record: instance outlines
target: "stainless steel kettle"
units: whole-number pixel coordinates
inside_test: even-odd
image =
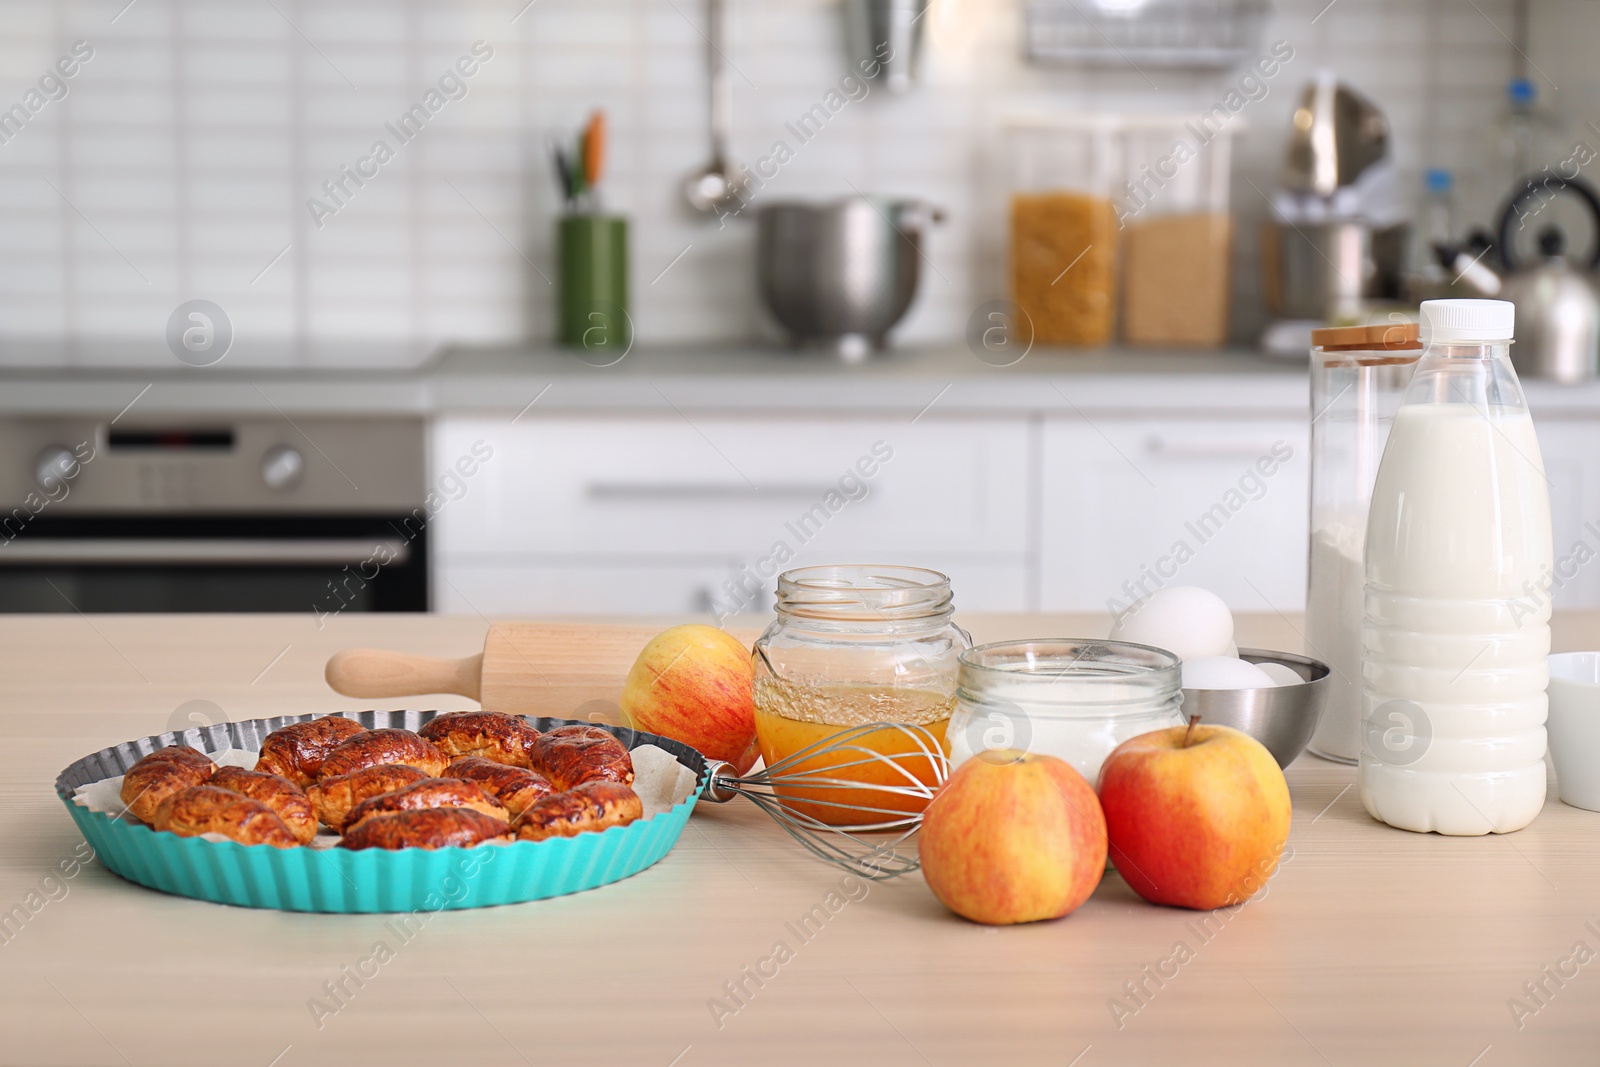
[[[1571,383],[1600,375],[1600,298],[1591,273],[1600,267],[1600,197],[1585,181],[1541,174],[1529,179],[1510,199],[1501,218],[1497,247],[1506,276],[1499,280],[1479,265],[1461,271],[1461,280],[1487,294],[1513,301],[1516,307],[1516,343],[1512,349],[1512,361],[1519,375]],[[1573,195],[1585,204],[1594,223],[1595,248],[1584,270],[1573,268],[1566,257],[1566,236],[1554,225],[1543,227],[1537,234],[1540,260],[1526,265],[1516,247],[1516,235],[1551,197],[1564,192]]]

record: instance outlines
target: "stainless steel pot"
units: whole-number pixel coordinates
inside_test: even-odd
[[[767,309],[797,343],[829,345],[847,359],[863,359],[871,350],[886,348],[888,331],[898,322],[913,301],[919,279],[922,231],[932,222],[942,221],[942,213],[921,202],[857,196],[826,203],[780,202],[762,206],[758,212],[758,264],[760,293]]]

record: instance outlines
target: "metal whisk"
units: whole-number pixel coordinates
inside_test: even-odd
[[[702,797],[721,804],[739,795],[758,805],[806,849],[822,859],[868,880],[884,880],[918,869],[919,861],[896,851],[921,826],[925,806],[949,776],[950,765],[938,740],[924,727],[894,723],[871,723],[824,738],[757,772],[741,777],[724,761],[709,761],[710,779]],[[898,732],[913,744],[906,752],[887,754],[858,743],[862,738],[886,731]],[[888,784],[832,776],[855,768],[890,767]],[[810,790],[849,791],[860,796],[862,804],[804,796]],[[835,824],[808,813],[805,809],[834,809],[852,821]],[[874,793],[883,805],[890,798],[908,798],[916,811],[874,805]],[[893,833],[891,837],[869,841],[855,835],[874,832]],[[925,769],[926,782],[906,766],[910,763]],[[819,759],[827,762],[825,767],[807,769],[803,765]]]

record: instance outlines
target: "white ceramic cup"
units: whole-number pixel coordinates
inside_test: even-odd
[[[1549,752],[1555,766],[1558,795],[1565,804],[1600,812],[1600,652],[1569,652],[1549,655],[1549,713],[1547,724]]]

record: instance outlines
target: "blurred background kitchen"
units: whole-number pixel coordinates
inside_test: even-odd
[[[1498,292],[1518,302],[1520,357],[1556,497],[1557,559],[1600,541],[1600,393],[1594,384],[1600,317],[1589,276],[1600,245],[1600,209],[1586,185],[1600,146],[1600,7],[1582,0],[643,0],[136,0],[17,2],[0,7],[0,442],[0,609],[18,611],[442,611],[493,614],[741,613],[766,609],[776,571],[792,563],[894,560],[946,570],[968,610],[1109,610],[1168,582],[1213,587],[1237,610],[1301,611],[1306,597],[1309,331],[1318,325],[1407,321],[1425,296]],[[1576,565],[1553,583],[1558,605],[1600,608],[1600,575]]]

